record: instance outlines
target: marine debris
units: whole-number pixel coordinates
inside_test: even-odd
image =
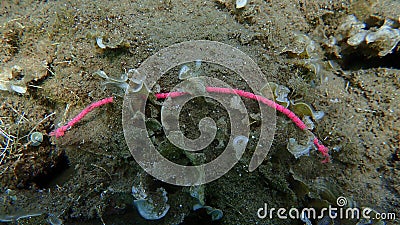
[[[114,102],[113,101],[113,97],[110,97],[103,99],[94,103],[93,103],[80,112],[78,115],[71,120],[65,125],[55,130],[50,133],[50,136],[61,137],[65,134],[66,131],[77,123],[81,120],[90,112],[96,108],[106,104]]]
[[[317,149],[326,159],[322,161],[325,163],[330,161],[329,149],[322,144],[320,142],[316,136],[312,134],[308,126],[294,113],[290,110],[272,100],[265,98],[265,97],[241,90],[235,89],[224,88],[216,87],[206,87],[206,91],[210,93],[233,94],[250,99],[256,100],[282,113],[295,123],[296,126],[302,130],[306,131],[314,136],[313,142]],[[49,135],[59,137],[63,136],[66,131],[81,120],[87,114],[94,109],[103,105],[113,102],[113,96],[99,101],[94,103],[93,103],[86,108],[74,118],[65,125],[51,132]],[[169,97],[173,98],[188,94],[187,92],[169,92],[167,93],[159,93],[155,94],[157,99],[164,99]]]
[[[325,163],[330,161],[329,149],[325,145],[321,144],[317,137],[310,131],[305,123],[294,113],[290,110],[272,100],[265,98],[265,97],[241,90],[235,89],[224,88],[216,87],[206,87],[206,91],[210,93],[231,94],[235,94],[245,98],[256,100],[272,108],[273,108],[287,116],[293,122],[294,122],[297,127],[304,131],[305,131],[313,136],[313,142],[318,151],[326,158],[321,162]],[[169,92],[167,93],[159,93],[155,94],[157,99],[174,98],[184,95],[189,94],[185,92]]]

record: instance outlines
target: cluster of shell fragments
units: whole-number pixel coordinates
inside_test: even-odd
[[[22,94],[26,93],[27,90],[26,83],[23,79],[17,79],[20,75],[21,77],[22,69],[22,68],[18,66],[14,66],[10,68],[4,67],[3,68],[1,72],[0,70],[0,90],[6,91],[15,92]]]
[[[370,52],[376,52],[378,57],[382,57],[394,52],[399,43],[400,41],[400,33],[399,24],[389,19],[385,19],[383,24],[380,26],[368,26],[364,23],[360,21],[353,15],[349,15],[344,21],[338,28],[338,32],[336,36],[330,38],[334,43],[339,42],[343,42],[352,47],[357,48],[361,47],[372,50]]]

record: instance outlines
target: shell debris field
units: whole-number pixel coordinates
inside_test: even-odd
[[[270,107],[274,108],[285,115],[295,123],[297,127],[303,130],[307,130],[307,127],[302,120],[298,117],[291,111],[283,106],[278,104],[271,100],[265,98],[261,96],[240,90],[223,88],[213,87],[206,87],[207,92],[225,94],[236,94],[243,97],[256,100]],[[109,97],[94,103],[93,103],[87,107],[80,113],[65,125],[55,130],[50,133],[51,136],[60,137],[64,136],[65,132],[81,120],[90,112],[94,109],[103,105],[113,102],[113,97]],[[319,150],[325,158],[324,162],[329,162],[330,158],[327,147],[319,143],[318,137],[314,137],[313,142],[317,148],[318,152]],[[160,99],[171,97],[178,97],[187,94],[183,92],[172,92],[168,93],[156,93],[155,96]]]
[[[379,213],[390,212],[400,215],[399,138],[400,87],[399,46],[398,36],[400,0],[314,0],[308,1],[270,0],[156,1],[152,0],[88,1],[6,1],[1,1],[0,16],[0,197],[0,220],[20,224],[160,224],[278,224],[400,224],[400,219],[373,220],[316,218],[308,216],[295,219],[257,218],[257,210],[267,202],[269,208],[312,208],[336,207],[339,195],[345,197],[351,205],[361,209],[368,207]],[[186,91],[173,88],[188,77],[208,76],[222,80],[236,89],[264,96],[260,87],[252,89],[234,71],[203,60],[199,69],[196,59],[177,65],[162,75],[152,88],[145,105],[145,125],[149,141],[163,157],[179,165],[190,166],[207,163],[219,156],[230,141],[234,141],[240,147],[231,156],[239,162],[222,177],[199,188],[170,185],[151,176],[134,159],[125,139],[122,97],[126,92],[147,89],[141,77],[132,68],[140,68],[146,60],[160,50],[183,41],[208,40],[227,44],[250,56],[269,82],[275,82],[275,90],[267,98],[283,107],[274,116],[276,124],[270,151],[256,170],[249,173],[248,164],[260,138],[264,120],[262,108],[272,110],[256,100],[231,94],[205,93],[225,99],[231,107],[243,102],[248,113],[249,135],[232,135],[231,117],[218,101],[205,97],[193,97],[209,86],[215,88],[228,86],[213,84],[196,87],[192,100],[184,105],[180,104],[179,127],[185,137],[194,139],[201,135],[198,122],[206,116],[215,121],[216,135],[208,147],[197,154],[190,154],[170,141],[161,121],[162,108],[169,100],[157,99],[154,93],[165,94],[171,91]],[[81,110],[93,103],[109,96],[114,96],[112,104],[103,105],[82,117]],[[331,163],[321,163],[325,158],[316,148],[326,151],[322,144],[329,148]],[[63,126],[64,136],[57,138],[48,134]],[[302,121],[302,131],[288,116],[295,119],[288,109]],[[171,102],[192,98],[179,92]],[[147,197],[135,195],[141,186]],[[77,115],[83,120],[67,123]]]
[[[349,46],[363,48],[367,48],[373,50],[377,56],[382,57],[397,51],[396,48],[400,41],[400,35],[399,24],[390,19],[385,19],[384,22],[381,26],[377,26],[367,27],[367,24],[360,21],[353,15],[349,15],[345,20],[338,28],[338,32],[336,36],[337,42],[345,41]]]

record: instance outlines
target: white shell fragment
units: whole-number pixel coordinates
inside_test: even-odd
[[[104,49],[106,49],[106,45],[102,43],[104,42],[103,41],[102,37],[96,37],[96,42],[99,48]]]
[[[298,56],[306,56],[306,58],[311,59],[318,58],[317,47],[317,43],[313,40],[307,35],[301,33],[295,32],[293,34],[294,39],[290,46],[284,48],[281,52],[282,53],[290,53],[294,54]]]
[[[195,63],[193,71],[188,65],[183,65],[180,70],[178,76],[178,78],[182,80],[186,80],[191,78],[199,76],[201,72],[201,68],[202,62],[201,60],[196,60]]]
[[[106,43],[106,45],[103,41],[103,37],[96,37],[96,43],[99,48],[104,50],[109,49],[126,48],[130,47],[130,45],[129,43],[124,41],[125,40],[120,40],[119,42],[115,43]]]
[[[127,79],[127,75],[126,74],[122,74],[120,79],[111,77],[108,76],[104,71],[100,70],[98,72],[97,70],[94,74],[99,76],[105,79],[105,80],[106,81],[101,84],[104,88],[104,90],[106,86],[115,86],[120,88],[124,90],[124,91],[130,86],[126,83]]]
[[[236,8],[239,9],[243,8],[247,5],[248,1],[246,0],[236,0]]]
[[[16,77],[20,75],[22,72],[22,68],[16,65],[15,65],[10,68],[6,67],[4,67],[0,69],[0,90],[4,91],[15,92],[22,94],[25,94],[27,91],[26,81],[24,79],[18,80],[16,80]]]
[[[145,83],[144,84],[145,77],[139,74],[139,72],[135,69],[130,69],[125,73],[123,73],[119,79],[117,78],[109,77],[104,71],[100,70],[95,72],[94,74],[99,76],[105,79],[105,82],[102,83],[102,86],[109,86],[107,85],[115,86],[124,90],[125,91],[129,89],[130,92],[139,92],[144,87],[146,87],[147,91],[149,91]]]
[[[145,76],[140,74],[138,71],[139,70],[133,69],[129,69],[126,74],[127,76],[126,78],[135,83],[140,84],[138,83],[143,83],[145,79]]]
[[[350,37],[347,41],[347,43],[351,46],[356,46],[361,44],[364,40],[368,32],[366,30],[362,30],[362,31]]]
[[[201,67],[202,63],[202,61],[200,60],[196,60],[195,63],[195,71],[199,71]]]
[[[150,196],[146,194],[146,190],[143,187],[141,183],[137,186],[132,186],[132,194],[136,199],[133,203],[139,213],[144,219],[149,220],[157,220],[163,218],[169,210],[171,206],[167,202],[168,200],[167,193],[164,188],[158,188],[157,191]]]
[[[343,32],[346,36],[352,36],[356,34],[361,30],[365,28],[366,26],[365,24],[357,20],[357,19],[354,15],[350,15],[346,18],[345,22],[338,27],[338,30]]]
[[[191,77],[190,69],[187,65],[183,65],[180,70],[179,73],[178,77],[180,78],[178,79],[184,80],[189,78],[190,77]]]
[[[167,204],[161,211],[157,211],[157,209],[154,203],[151,199],[149,200],[141,199],[139,200],[135,200],[134,203],[135,207],[136,207],[139,213],[144,219],[149,220],[156,220],[160,219],[166,215],[166,214],[169,210],[170,206]]]
[[[16,92],[22,94],[26,93],[27,89],[27,88],[26,86],[10,85],[10,88],[11,90]]]
[[[289,101],[287,97],[290,92],[290,89],[285,86],[281,85],[278,85],[276,89],[275,88],[276,101],[280,103],[287,103],[286,108],[289,104]]]
[[[130,93],[131,92],[138,92],[145,88],[145,91],[150,91],[145,82],[146,77],[138,72],[138,70],[134,69],[129,69],[127,73],[127,79],[129,79],[129,85],[128,85]]]
[[[43,134],[40,132],[33,132],[30,136],[31,146],[38,146],[42,143],[43,139]]]
[[[235,155],[238,160],[240,159],[244,152],[246,147],[249,140],[247,137],[240,135],[238,136],[236,136],[233,141],[233,147],[235,151]]]
[[[307,145],[301,145],[293,138],[289,138],[288,144],[287,145],[287,149],[296,159],[300,157],[301,156],[306,155],[308,156],[310,151],[312,148],[313,144],[312,140],[307,143]]]
[[[313,111],[313,119],[317,120],[321,120],[324,116],[326,114],[322,111]]]
[[[107,74],[103,71],[101,70],[97,71],[93,74],[96,74],[105,79],[108,79],[109,78]]]
[[[271,87],[271,90],[274,96],[274,100],[278,103],[282,105],[287,108],[290,104],[290,102],[288,98],[288,94],[290,93],[290,89],[285,86],[281,85],[279,85],[273,82],[269,82],[269,87]],[[268,86],[266,86],[262,88],[261,92],[263,93],[264,97],[267,96],[268,96]]]

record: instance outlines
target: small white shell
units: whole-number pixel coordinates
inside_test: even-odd
[[[134,93],[139,92],[143,87],[143,83],[144,85],[143,81],[139,81],[141,82],[130,82],[129,86],[128,84],[129,88],[129,91]]]
[[[101,70],[99,70],[94,73],[94,74],[98,75],[103,78],[106,79],[108,79],[109,78],[107,74],[103,71]]]
[[[140,74],[138,70],[134,69],[129,69],[127,72],[127,76],[126,78],[133,82],[137,84],[143,83],[145,81],[146,77],[144,74]]]
[[[187,65],[183,65],[180,70],[179,73],[178,77],[180,78],[178,79],[184,80],[189,78],[193,76],[192,75],[190,71],[191,70]]]
[[[106,48],[106,45],[103,44],[103,40],[102,37],[96,37],[96,42],[99,48],[104,49]]]
[[[14,85],[12,85],[10,86],[11,90],[12,90],[21,94],[22,94],[26,93],[27,89],[27,87]]]
[[[307,144],[308,145],[302,145],[298,144],[298,142],[293,138],[289,138],[288,144],[287,145],[287,149],[296,159],[300,157],[300,156],[307,155],[308,157],[310,151],[312,147],[312,142],[309,141]]]
[[[249,140],[247,137],[240,135],[238,136],[236,136],[233,141],[233,147],[235,151],[235,155],[238,160],[240,159],[244,152],[246,147]]]
[[[314,111],[313,113],[313,117],[315,120],[319,120],[323,118],[325,114],[323,111]]]
[[[43,139],[43,134],[39,132],[33,132],[30,136],[31,146],[38,146],[42,143]]]
[[[236,0],[236,8],[239,9],[243,8],[247,5],[248,1],[246,0]]]
[[[133,202],[140,215],[147,220],[156,220],[160,219],[166,215],[170,208],[170,205],[166,203],[168,202],[167,192],[162,188],[158,188],[156,192],[153,195],[153,197],[156,197],[157,201],[154,201],[152,197],[147,195],[144,188],[140,186],[138,187],[132,187],[132,192],[133,196],[138,199]]]

